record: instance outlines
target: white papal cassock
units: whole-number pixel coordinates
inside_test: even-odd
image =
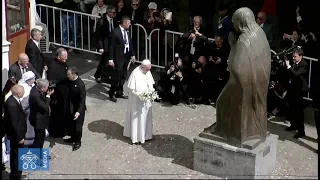
[[[123,135],[127,137],[131,138],[133,144],[138,142],[143,143],[147,140],[152,139],[152,127],[153,129],[152,120],[152,102],[144,102],[140,100],[138,96],[133,93],[133,91],[143,92],[148,91],[153,91],[154,80],[150,71],[146,73],[142,72],[141,65],[140,67],[135,68],[131,74],[128,81],[129,95],[129,101],[127,111],[127,118],[124,129]]]

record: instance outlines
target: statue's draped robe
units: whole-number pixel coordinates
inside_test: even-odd
[[[230,77],[228,82],[221,93],[217,101],[217,121],[214,133],[225,139],[231,144],[241,146],[244,141],[255,139],[263,139],[266,137],[267,129],[267,114],[266,103],[271,65],[271,59],[270,48],[264,31],[258,26],[254,24],[248,24],[239,22],[234,24],[236,29],[241,30],[241,35],[237,38],[232,32],[229,38],[231,47],[231,51],[229,57],[229,61]],[[237,20],[242,20],[243,17],[239,17]]]

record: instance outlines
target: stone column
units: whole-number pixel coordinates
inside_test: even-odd
[[[7,41],[7,37],[6,14],[5,4],[5,0],[2,0],[2,28],[3,26],[2,31],[2,90],[8,78],[8,72],[10,63],[9,62],[9,51],[10,45],[11,43]]]
[[[30,4],[29,12],[29,16],[30,30],[34,28],[35,28],[36,20],[36,15],[37,17],[36,10],[36,4],[35,0],[29,0]]]

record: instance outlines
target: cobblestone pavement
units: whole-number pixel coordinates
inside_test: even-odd
[[[218,176],[209,176],[192,170],[193,158],[193,138],[199,134],[204,128],[212,124],[215,120],[215,109],[211,106],[200,105],[193,109],[182,104],[176,106],[172,106],[165,104],[155,103],[153,107],[153,140],[148,142],[144,145],[131,145],[130,140],[122,136],[124,122],[126,117],[127,100],[120,99],[116,104],[106,99],[108,86],[103,84],[101,85],[94,82],[92,76],[95,69],[81,75],[85,82],[87,89],[87,105],[88,109],[85,120],[82,146],[78,151],[72,152],[72,147],[59,139],[47,138],[46,146],[52,147],[51,150],[52,159],[50,165],[50,171],[46,172],[35,172],[27,174],[30,179],[104,179],[128,178],[133,179],[153,178],[154,179],[190,179],[197,178],[201,179],[218,178]],[[277,167],[269,178],[281,179],[286,178],[294,178],[298,179],[303,178],[318,178],[318,155],[314,152],[318,147],[315,127],[306,124],[306,131],[307,137],[300,140],[293,140],[292,134],[284,131],[286,125],[279,119],[275,119],[268,122],[269,132],[279,135],[277,161]],[[7,175],[8,169],[2,174],[3,180]]]

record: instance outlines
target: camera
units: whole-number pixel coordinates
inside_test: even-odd
[[[160,17],[160,12],[156,11],[157,12],[153,12],[152,15],[155,19],[155,17]]]
[[[56,84],[52,82],[49,82],[49,84],[48,89],[51,90],[55,88],[56,86]]]
[[[196,64],[195,69],[199,69],[202,68],[202,64],[199,62],[195,62]]]

